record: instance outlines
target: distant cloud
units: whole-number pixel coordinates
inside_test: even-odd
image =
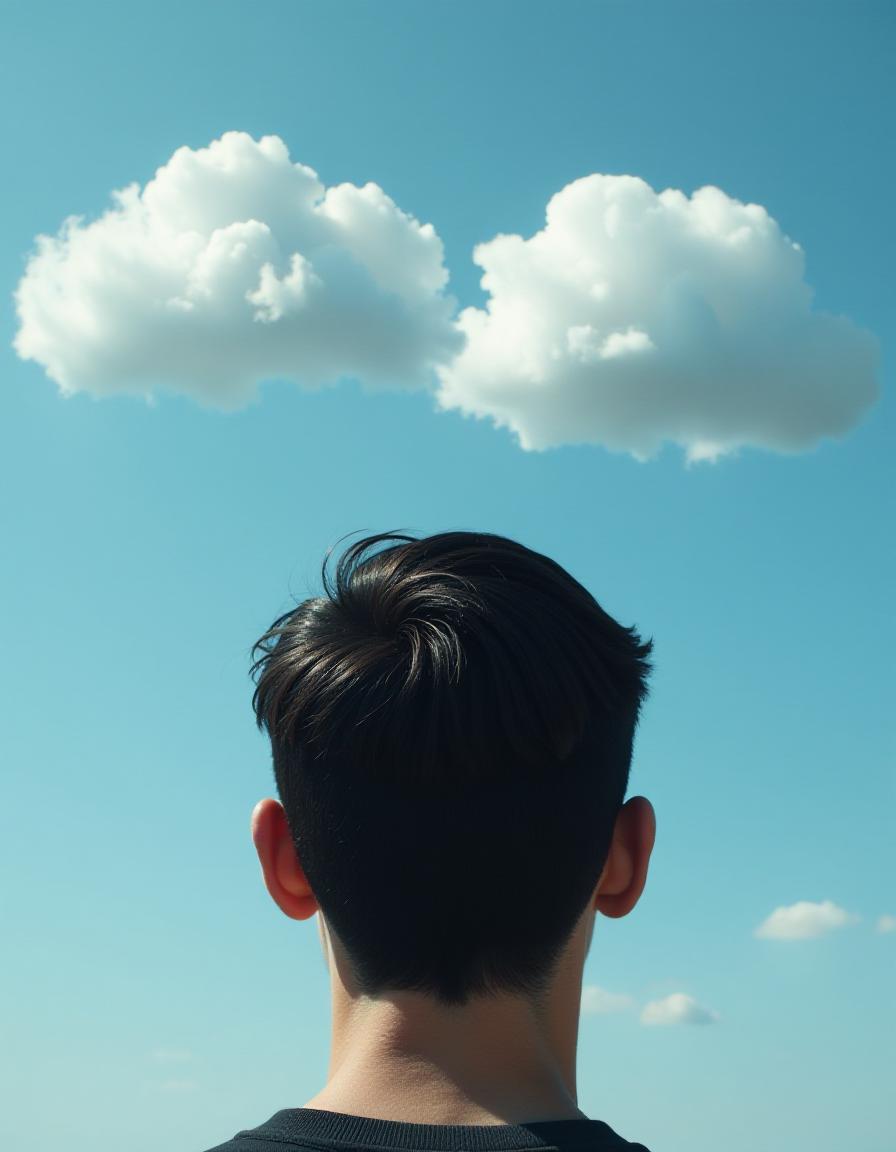
[[[716,1023],[719,1019],[718,1013],[701,1005],[692,997],[683,993],[674,993],[662,999],[650,1002],[645,1005],[640,1016],[641,1023],[645,1025],[705,1024]]]
[[[588,985],[582,988],[581,1009],[584,1014],[602,1014],[623,1011],[634,1006],[634,999],[628,995],[610,992],[596,985]]]
[[[150,1058],[154,1063],[170,1064],[174,1063],[179,1064],[190,1062],[195,1059],[193,1052],[187,1049],[173,1048],[160,1048],[153,1050],[150,1054]]]
[[[756,929],[754,935],[761,938],[785,940],[793,940],[820,937],[856,921],[860,918],[828,900],[818,903],[801,901],[789,906],[778,907]]]
[[[191,1094],[199,1090],[200,1085],[197,1081],[189,1079],[170,1079],[162,1081],[154,1082],[148,1085],[150,1090],[156,1092],[166,1095],[180,1095]]]
[[[876,931],[879,933],[888,933],[896,931],[896,916],[889,914],[883,914],[878,917],[876,924]]]
[[[291,161],[284,141],[272,134],[256,141],[244,132],[228,132],[203,149],[180,147],[142,190],[136,182],[111,194],[115,205],[93,223],[69,216],[56,237],[39,236],[15,296],[20,325],[13,344],[20,357],[39,362],[64,393],[151,395],[165,389],[186,393],[202,404],[230,410],[248,404],[262,379],[283,377],[314,388],[350,375],[368,386],[418,388],[430,380],[434,358],[449,358],[463,342],[452,321],[457,301],[441,293],[447,282],[442,243],[433,227],[405,214],[377,184],[323,186],[313,169]]]
[[[143,1089],[153,1094],[174,1095],[185,1095],[197,1092],[200,1088],[200,1082],[189,1075],[190,1068],[182,1070],[189,1074],[176,1076],[170,1075],[163,1079],[143,1080]],[[159,1074],[164,1075],[166,1070],[175,1071],[172,1066],[181,1066],[195,1063],[196,1057],[194,1052],[186,1048],[168,1047],[160,1047],[148,1052],[148,1059],[154,1064],[166,1066],[164,1070],[159,1068]]]
[[[436,408],[476,415],[512,430],[526,451],[588,442],[648,459],[667,441],[682,446],[688,461],[714,460],[747,445],[794,453],[850,431],[877,398],[878,341],[845,317],[812,311],[802,252],[759,204],[744,204],[714,187],[656,192],[639,177],[593,174],[566,185],[549,200],[544,228],[530,237],[500,233],[472,251],[489,298],[486,307],[457,310],[436,229],[405,212],[375,183],[324,186],[313,169],[292,160],[282,139],[233,131],[199,149],[179,147],[142,189],[137,182],[112,192],[112,206],[97,220],[68,216],[56,236],[39,235],[15,293],[19,326],[13,342],[19,357],[40,363],[63,394],[154,396],[163,390],[184,393],[204,406],[233,411],[251,402],[261,381],[280,378],[314,389],[349,377],[372,389],[432,389]]]
[[[438,405],[489,419],[512,430],[528,451],[587,441],[649,459],[667,440],[683,447],[689,461],[716,459],[746,444],[788,453],[810,449],[824,437],[841,437],[853,427],[877,397],[878,341],[844,317],[811,311],[812,290],[804,281],[804,254],[759,204],[744,204],[711,185],[696,190],[690,198],[676,188],[657,193],[640,178],[595,173],[568,184],[548,201],[545,227],[530,237],[502,233],[474,248],[473,260],[485,271],[480,284],[490,294],[486,308],[465,307],[458,320],[468,343],[452,363],[439,367]]]

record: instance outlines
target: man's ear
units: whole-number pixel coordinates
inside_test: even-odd
[[[636,904],[645,886],[650,856],[655,842],[656,821],[653,806],[645,797],[637,796],[629,799],[619,810],[607,859],[595,892],[594,908],[607,917],[618,918],[629,913]]]
[[[274,901],[288,917],[299,920],[309,919],[319,908],[297,856],[282,804],[273,799],[267,798],[260,801],[254,808],[251,819],[252,838],[260,861],[266,887]]]

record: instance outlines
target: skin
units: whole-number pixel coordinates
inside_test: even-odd
[[[655,812],[649,800],[638,795],[629,799],[619,811],[605,867],[559,961],[550,991],[541,1010],[517,996],[483,998],[460,1008],[447,1009],[421,993],[389,992],[376,1000],[359,996],[338,938],[329,930],[296,855],[282,806],[275,799],[261,799],[252,813],[251,828],[266,887],[277,906],[291,919],[306,920],[317,914],[321,947],[330,973],[332,1021],[330,1064],[326,1084],[304,1107],[408,1123],[500,1125],[587,1117],[577,1106],[576,1055],[584,963],[590,949],[597,913],[616,919],[632,911],[643,890],[655,837]]]

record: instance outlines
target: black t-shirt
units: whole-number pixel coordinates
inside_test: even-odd
[[[210,1152],[312,1152],[346,1152],[350,1149],[373,1150],[380,1152],[511,1152],[534,1149],[567,1152],[650,1152],[643,1144],[628,1142],[602,1121],[580,1118],[556,1121],[543,1121],[517,1125],[435,1125],[393,1121],[308,1108],[293,1108],[279,1111],[260,1126],[238,1132],[233,1139],[205,1151]]]

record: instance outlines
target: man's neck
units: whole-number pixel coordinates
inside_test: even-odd
[[[341,1113],[409,1123],[491,1125],[586,1118],[577,1105],[575,1085],[575,1058],[578,1000],[573,998],[560,1017],[548,1022],[517,1001],[491,1001],[447,1012],[423,998],[402,995],[377,1001],[335,1000],[330,1073],[325,1087],[303,1106]]]
[[[418,1124],[457,1125],[507,1125],[588,1118],[567,1096],[539,1104],[532,1096],[524,1099],[518,1088],[514,1099],[508,1099],[507,1104],[489,1107],[452,1090],[450,1086],[440,1087],[436,1084],[414,1085],[405,1083],[391,1085],[388,1090],[361,1090],[358,1085],[345,1090],[336,1084],[329,1084],[302,1107],[376,1119]]]

